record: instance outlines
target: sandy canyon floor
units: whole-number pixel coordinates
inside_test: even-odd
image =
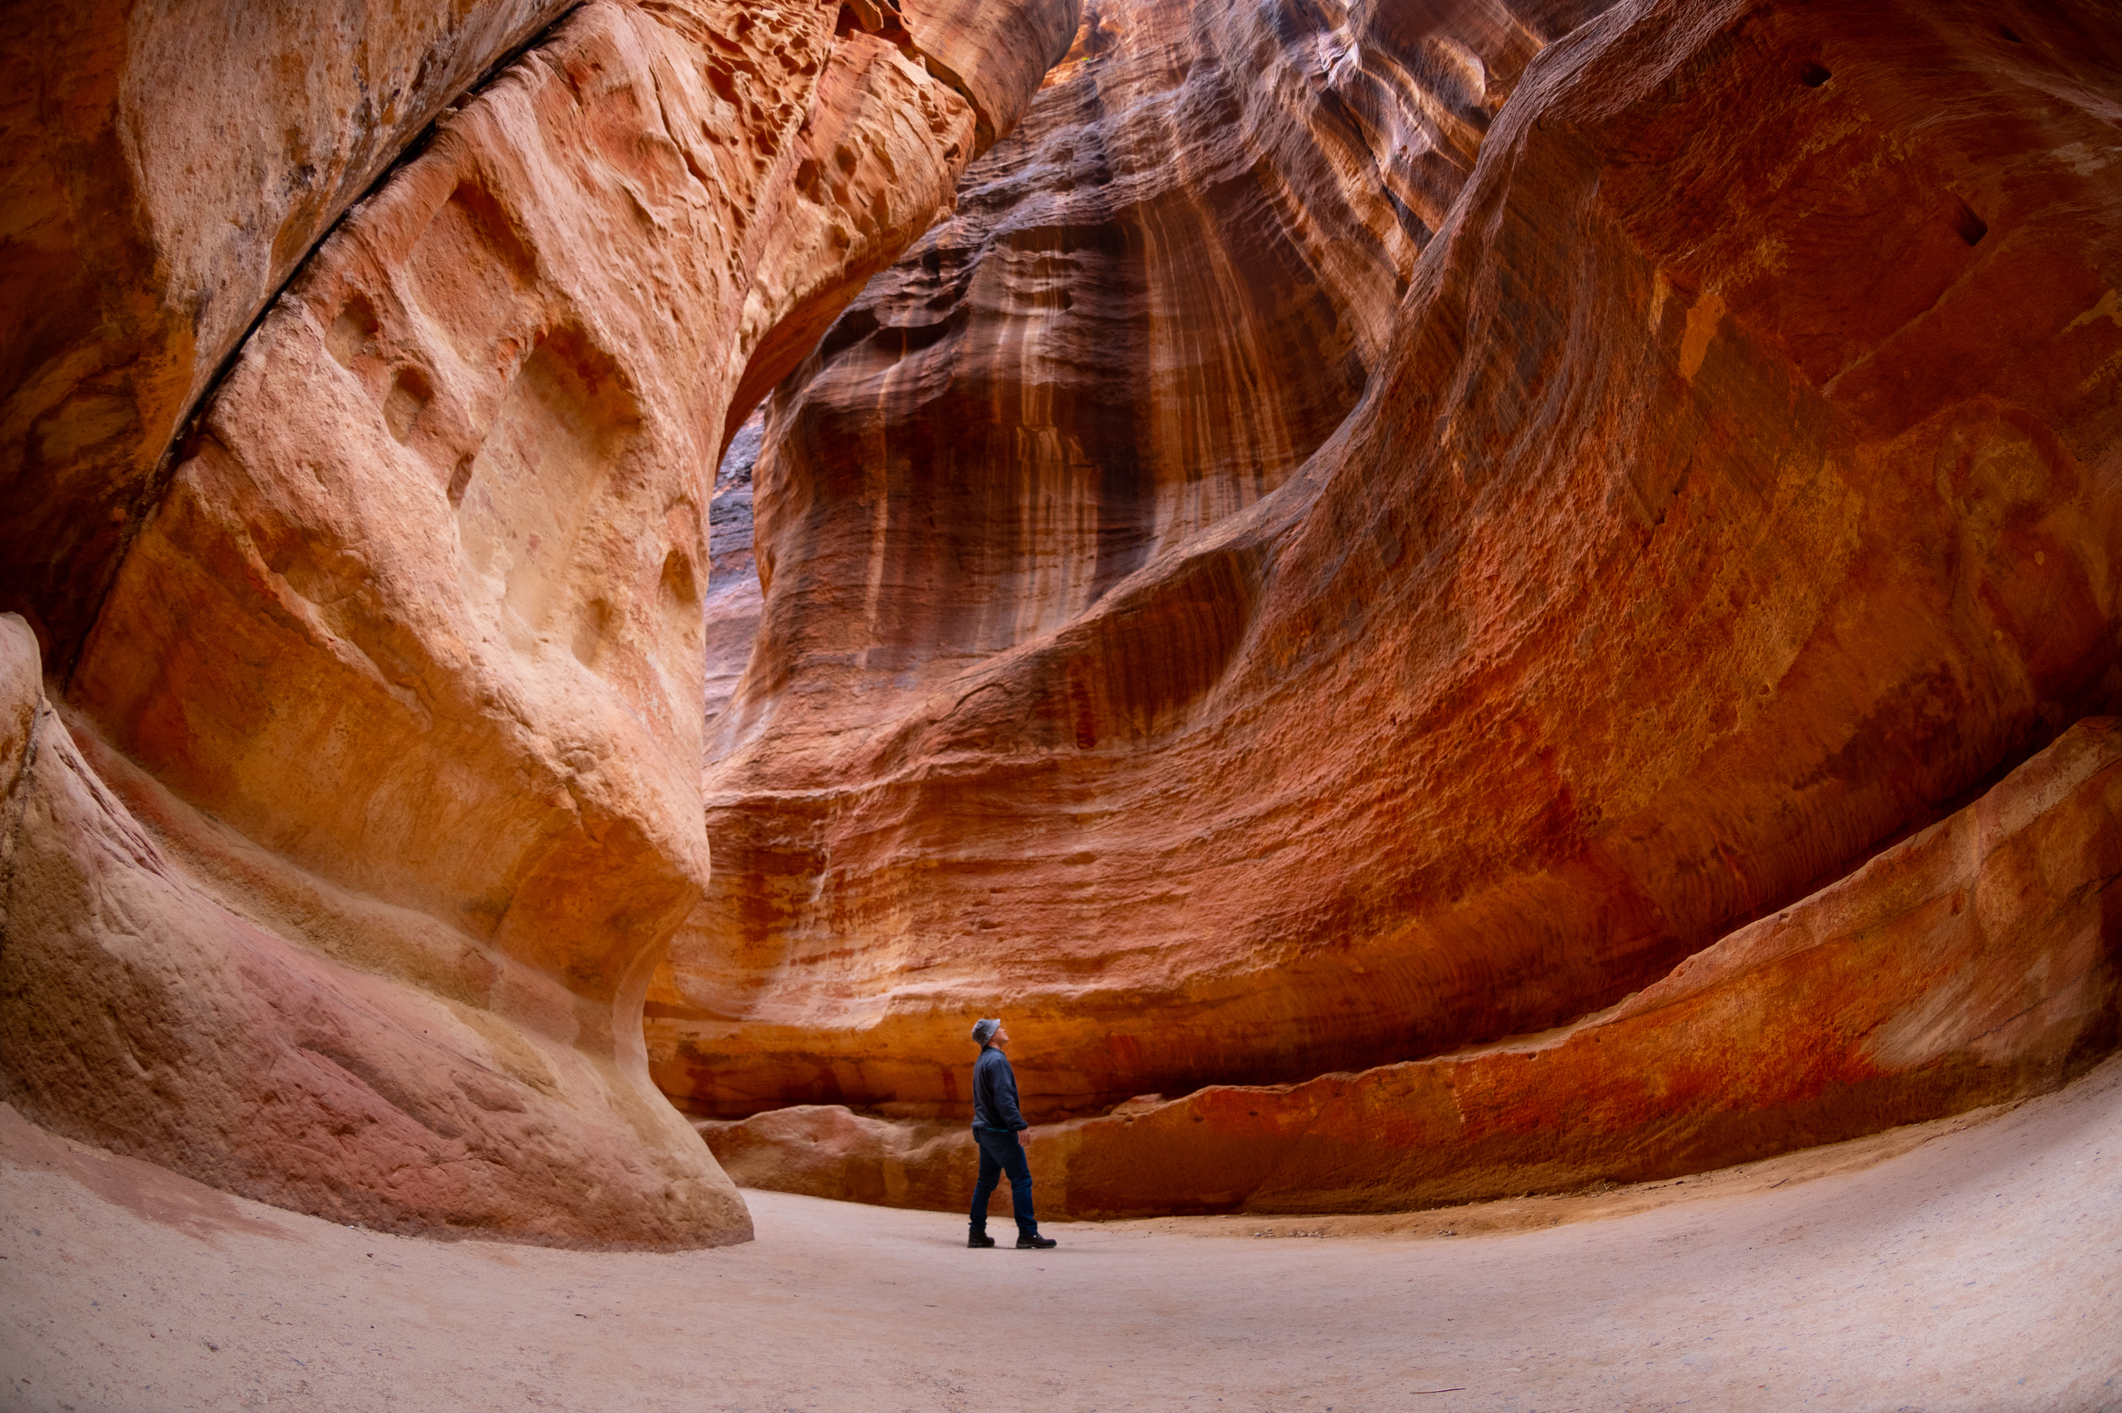
[[[1839,1409],[2122,1410],[2122,1059],[2046,1099],[1672,1183],[1395,1217],[1198,1219],[1049,1227],[1063,1244],[1052,1252],[966,1251],[958,1218],[751,1192],[759,1239],[746,1246],[678,1255],[616,1255],[381,1236],[235,1199],[157,1168],[54,1138],[0,1107],[0,1405],[37,1410],[321,1409],[812,1410],[1100,1409],[1287,1410]]]

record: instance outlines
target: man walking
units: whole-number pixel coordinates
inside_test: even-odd
[[[986,1234],[988,1202],[1004,1170],[1010,1175],[1013,1213],[1018,1228],[1017,1249],[1051,1249],[1058,1243],[1039,1234],[1033,1209],[1032,1180],[1025,1152],[1029,1125],[1021,1116],[1013,1070],[1004,1052],[1011,1038],[998,1017],[977,1020],[971,1035],[982,1048],[975,1065],[973,1134],[980,1151],[978,1179],[970,1213],[969,1248],[994,1247],[996,1241]]]

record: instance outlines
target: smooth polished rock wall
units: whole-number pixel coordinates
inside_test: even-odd
[[[15,8],[0,36],[0,68],[12,77],[0,97],[0,186],[7,214],[0,230],[0,608],[28,615],[56,672],[70,671],[128,540],[160,494],[171,441],[252,323],[315,244],[424,129],[488,69],[572,7],[567,0],[416,0],[396,5],[95,0]]]

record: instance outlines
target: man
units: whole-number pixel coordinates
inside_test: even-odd
[[[1011,1038],[998,1017],[978,1019],[971,1034],[982,1049],[974,1067],[974,1105],[973,1132],[980,1151],[978,1179],[970,1213],[969,1248],[995,1247],[996,1243],[986,1232],[988,1202],[1004,1170],[1010,1175],[1013,1213],[1018,1228],[1017,1249],[1051,1249],[1058,1243],[1039,1234],[1033,1209],[1032,1182],[1025,1151],[1029,1125],[1021,1116],[1014,1073],[1004,1052]]]

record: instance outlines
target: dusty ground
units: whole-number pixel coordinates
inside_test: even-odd
[[[51,1138],[0,1107],[0,1398],[7,1408],[181,1410],[298,1405],[320,1409],[819,1410],[1079,1409],[1296,1410],[1829,1409],[2122,1410],[2122,1060],[2056,1095],[2017,1107],[1675,1183],[1392,1218],[1230,1218],[1051,1227],[1064,1244],[1052,1253],[967,1252],[956,1218],[752,1192],[760,1239],[746,1247],[674,1256],[612,1255],[382,1237],[237,1200],[151,1167]]]

